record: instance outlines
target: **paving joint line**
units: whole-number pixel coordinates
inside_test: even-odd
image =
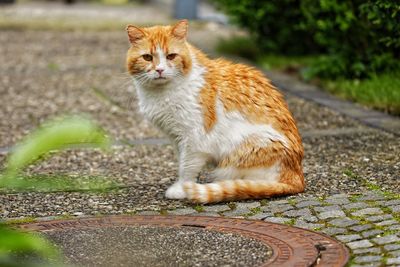
[[[371,133],[375,131],[372,129],[362,129],[354,127],[349,128],[327,129],[305,131],[301,132],[301,136],[303,139],[312,138],[324,137],[331,136],[339,136],[352,134],[357,133]],[[112,144],[113,147],[127,146],[144,145],[153,145],[158,146],[169,145],[170,143],[169,139],[160,137],[161,138],[147,138],[139,139],[125,140],[117,141]],[[0,147],[0,155],[6,155],[11,152],[13,146],[7,146],[3,147]],[[72,146],[75,148],[83,148],[90,147],[90,145],[80,145]]]

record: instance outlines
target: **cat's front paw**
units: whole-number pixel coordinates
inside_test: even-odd
[[[183,188],[183,184],[181,183],[175,183],[167,189],[165,196],[170,199],[182,199],[186,198],[186,194]]]

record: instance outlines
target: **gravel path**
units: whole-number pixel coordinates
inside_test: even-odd
[[[1,98],[0,119],[0,168],[4,167],[8,149],[47,118],[66,113],[85,113],[90,115],[116,139],[124,144],[114,147],[110,153],[85,150],[65,151],[26,170],[27,175],[39,175],[56,178],[61,175],[74,180],[77,176],[106,177],[116,182],[118,187],[104,193],[94,192],[14,193],[0,195],[0,218],[16,222],[39,217],[46,218],[128,213],[197,214],[216,216],[241,217],[266,220],[290,224],[327,233],[346,243],[351,248],[353,255],[352,266],[367,264],[367,266],[400,265],[400,153],[400,141],[398,136],[368,127],[331,109],[289,94],[286,98],[302,133],[305,150],[304,168],[307,182],[307,191],[297,196],[258,201],[205,206],[194,206],[184,202],[164,199],[164,191],[176,179],[177,165],[173,150],[166,142],[162,134],[145,121],[137,111],[137,101],[124,67],[124,59],[128,44],[123,28],[119,31],[23,31],[1,30],[0,35],[0,73],[0,92]],[[191,29],[190,40],[212,54],[213,47],[220,37],[229,36],[235,30],[213,23],[200,23]],[[136,144],[129,147],[128,142]]]

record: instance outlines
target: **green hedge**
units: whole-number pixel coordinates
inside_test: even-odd
[[[297,55],[322,54],[319,60],[308,69],[306,73],[309,77],[318,76],[324,78],[346,77],[351,78],[365,77],[371,74],[399,69],[400,49],[400,4],[390,0],[262,0],[238,0],[234,1],[226,0],[215,0],[226,12],[232,16],[233,20],[243,27],[248,29],[256,40],[262,51],[269,53],[277,53],[289,55]]]

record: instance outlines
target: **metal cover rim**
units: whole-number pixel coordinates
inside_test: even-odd
[[[343,244],[328,236],[308,230],[286,225],[262,221],[220,217],[192,216],[171,216],[145,215],[141,216],[131,215],[118,215],[114,216],[92,217],[73,219],[46,221],[19,225],[18,228],[28,231],[36,231],[41,232],[62,230],[62,229],[85,228],[117,226],[142,225],[184,227],[197,227],[215,231],[236,233],[259,240],[269,246],[273,249],[273,255],[261,266],[277,266],[284,267],[294,266],[298,267],[305,266],[327,266],[338,267],[345,266],[349,258],[349,252]]]

